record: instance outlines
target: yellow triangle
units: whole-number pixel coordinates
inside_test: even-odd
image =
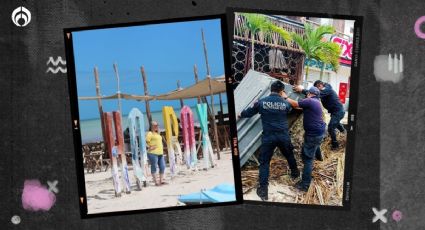
[[[80,197],[81,204],[82,202],[83,204],[84,197]]]
[[[70,33],[67,33],[68,40],[70,37]]]

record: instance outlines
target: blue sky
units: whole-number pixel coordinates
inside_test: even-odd
[[[111,95],[117,92],[117,84],[113,69],[113,63],[117,63],[120,77],[120,87],[122,93],[136,94],[140,95],[144,94],[140,67],[144,65],[147,76],[148,88],[150,95],[157,95],[177,89],[177,80],[180,80],[182,87],[186,87],[195,83],[193,69],[194,64],[198,65],[198,73],[200,81],[206,77],[206,68],[201,33],[203,27],[208,53],[208,58],[211,74],[214,77],[224,74],[224,66],[220,19],[207,20],[160,24],[126,27],[73,32],[73,40],[78,96],[96,96],[96,91],[93,70],[96,65],[98,68],[102,95]],[[79,111],[81,120],[99,118],[97,100],[85,101],[79,100]],[[164,105],[173,106],[177,114],[180,107],[179,101],[151,101],[151,111],[161,110]],[[145,102],[121,100],[123,113],[126,114],[135,106],[145,113]],[[118,100],[102,100],[104,112],[118,110]],[[192,100],[185,100],[185,104],[192,106],[196,104],[196,99]],[[222,94],[223,101],[226,102],[226,95]],[[218,103],[218,96],[213,99]]]

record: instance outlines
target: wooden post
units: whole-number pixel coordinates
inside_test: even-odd
[[[222,99],[221,93],[219,93],[219,97],[220,107],[220,111],[223,112],[223,108]]]
[[[120,78],[118,72],[118,68],[116,63],[114,63],[113,66],[116,78],[117,78],[117,87],[118,101],[118,105],[120,113],[120,114],[122,120],[122,113],[121,100],[120,83]]]
[[[147,96],[149,95],[148,90],[147,82],[147,78],[144,67],[143,65],[141,68],[142,79],[143,81],[144,91],[144,95]],[[149,124],[149,130],[151,130],[152,124],[152,118],[150,108],[149,100],[145,100],[146,110],[146,112]]]
[[[204,34],[203,29],[201,29],[202,39],[203,43],[204,53],[206,63],[207,75],[210,76],[210,70],[208,62],[207,50],[206,45]]]
[[[180,81],[181,80],[177,80],[177,89],[180,90],[181,90]],[[181,108],[183,108],[184,104],[183,99],[179,99],[180,101]]]
[[[102,136],[104,143],[105,148],[105,152],[109,153],[106,147],[107,143],[107,140],[105,134],[105,123],[103,117],[103,109],[102,102],[100,97],[101,97],[100,85],[99,80],[98,68],[96,66],[94,69],[95,82],[96,88],[96,93],[98,106],[100,118],[102,131]]]
[[[226,140],[228,139],[228,135],[227,130],[225,126],[222,126],[220,127],[224,129],[224,136],[225,148],[228,149],[228,144]],[[219,93],[220,110],[221,114],[221,119],[223,119],[224,121],[223,114],[223,106],[221,93]]]
[[[212,122],[212,124],[214,131],[214,137],[216,144],[217,154],[218,160],[220,160],[220,156],[219,151],[220,153],[219,142],[217,132],[217,128],[215,120],[214,105],[213,95],[211,85],[211,81],[210,70],[208,60],[207,50],[206,45],[204,33],[202,28],[201,30],[202,37],[204,52],[205,60],[206,62],[207,76],[209,80],[209,86],[211,97],[211,113],[212,113],[210,121]]]
[[[198,79],[198,72],[196,64],[194,66],[194,71],[195,81],[197,84],[199,80]],[[198,104],[201,103],[201,99],[198,95],[197,100]]]
[[[114,188],[116,198],[121,196],[121,185],[118,172],[118,162],[117,157],[112,156],[112,149],[114,145],[115,147],[115,139],[113,136],[112,113],[108,112],[110,113],[105,113],[101,116],[104,121],[105,125],[105,137],[107,141],[105,145],[105,146],[108,150],[109,155],[111,163],[111,170]]]
[[[301,85],[303,83],[304,75],[304,70],[305,56],[303,55],[301,59],[300,64],[298,66],[297,77],[296,81],[296,85]]]
[[[195,82],[197,83],[199,82],[198,75],[198,70],[196,64],[194,66]],[[207,101],[205,96],[201,97],[197,97],[198,99],[198,103],[206,103],[208,106],[208,101]],[[211,117],[211,112],[209,106],[208,107],[209,120]]]
[[[214,133],[214,138],[216,141],[217,157],[219,161],[220,159],[220,146],[218,137],[217,126],[215,121],[214,104],[214,100],[211,83],[211,77],[209,76],[208,75],[209,87],[211,99],[211,108],[213,116],[213,120],[212,121]]]

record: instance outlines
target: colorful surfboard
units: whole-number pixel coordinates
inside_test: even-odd
[[[163,113],[164,126],[166,133],[166,139],[169,159],[171,176],[173,177],[177,172],[178,168],[178,165],[182,163],[182,155],[180,145],[178,141],[179,127],[176,115],[172,107],[164,106],[162,111]]]
[[[131,193],[131,186],[128,173],[128,167],[126,157],[124,150],[124,140],[122,128],[121,115],[119,111],[113,111],[113,116],[115,128],[115,132],[117,144],[118,151],[120,156],[121,156],[122,179],[124,180],[125,189],[126,193]]]
[[[121,188],[118,169],[118,160],[117,162],[118,154],[116,148],[114,150],[115,144],[115,139],[113,136],[112,114],[112,113],[108,112],[109,113],[103,113],[103,117],[105,125],[105,133],[106,143],[105,143],[108,150],[112,165],[111,168],[113,183],[116,197],[120,197],[121,195]]]
[[[142,190],[142,183],[146,186],[146,180],[145,167],[147,163],[146,160],[147,156],[145,135],[144,118],[143,114],[138,108],[133,108],[130,112],[128,116],[128,124],[130,136],[130,141],[132,157],[132,163],[138,189]]]
[[[213,152],[211,143],[208,132],[208,128],[207,109],[207,105],[204,103],[200,104],[197,104],[197,108],[196,109],[200,124],[201,128],[202,136],[202,148],[204,161],[204,165],[205,165],[204,169],[207,169],[211,167],[214,167]]]
[[[194,168],[196,167],[197,159],[196,142],[195,138],[194,123],[193,114],[191,110],[188,106],[184,106],[181,110],[181,114],[180,119],[181,123],[183,140],[184,144],[184,151],[185,161],[188,168]]]

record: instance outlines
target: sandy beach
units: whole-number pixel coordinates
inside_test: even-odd
[[[224,151],[220,153],[221,159],[216,161],[216,155],[214,156],[216,167],[205,170],[194,171],[187,169],[185,165],[180,166],[180,172],[171,180],[170,172],[168,167],[166,168],[165,179],[168,184],[160,186],[155,186],[150,175],[148,178],[148,183],[147,187],[143,187],[141,191],[136,191],[136,182],[132,166],[129,166],[129,175],[132,187],[131,195],[123,193],[121,197],[116,197],[114,192],[110,167],[106,172],[85,173],[86,190],[87,198],[88,214],[122,211],[132,210],[149,209],[184,205],[178,201],[178,196],[201,191],[201,189],[210,189],[221,183],[226,183],[234,185],[234,181],[231,151]],[[202,159],[198,163],[198,168],[202,168]]]

